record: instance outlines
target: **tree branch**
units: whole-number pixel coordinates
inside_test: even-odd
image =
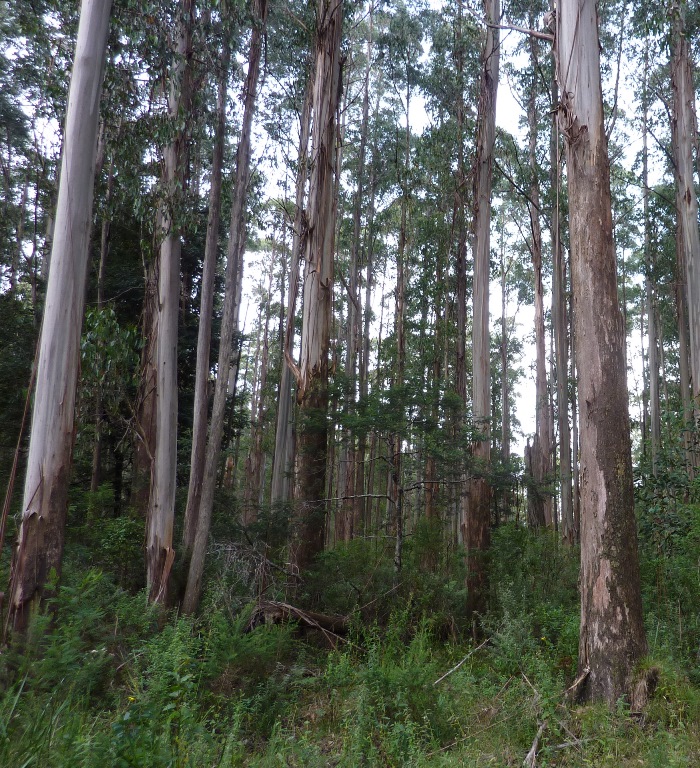
[[[515,31],[532,36],[537,39],[545,40],[554,43],[554,35],[514,25],[500,24],[495,24],[485,21],[486,26],[494,29]]]

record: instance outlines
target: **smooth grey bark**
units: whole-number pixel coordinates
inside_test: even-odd
[[[61,175],[56,212],[51,261],[40,341],[32,424],[22,507],[22,519],[10,576],[9,621],[16,630],[24,630],[32,605],[41,600],[52,573],[60,574],[63,550],[74,431],[75,404],[92,212],[99,109],[111,6],[111,0],[83,0],[82,4],[65,122]]]
[[[491,487],[486,476],[490,459],[490,427],[491,405],[489,302],[491,194],[493,155],[500,52],[499,41],[500,0],[485,0],[484,7],[487,25],[481,60],[481,73],[478,112],[474,191],[474,256],[472,352],[473,415],[474,429],[479,433],[472,450],[477,476],[472,479],[462,519],[463,538],[467,551],[467,610],[470,615],[483,613],[486,604],[487,578],[485,554],[490,544],[490,513]]]
[[[185,560],[189,559],[194,542],[203,483],[206,449],[210,364],[210,352],[214,297],[214,288],[218,249],[221,206],[223,158],[226,133],[226,107],[230,54],[230,44],[224,34],[223,50],[219,64],[217,103],[217,115],[212,160],[207,228],[201,287],[194,398],[192,444],[190,462],[190,474],[183,532],[183,555]]]
[[[564,0],[557,5],[557,77],[560,91],[559,124],[566,143],[569,194],[571,255],[581,440],[581,616],[578,671],[586,677],[581,697],[614,705],[621,696],[630,694],[634,668],[647,649],[643,622],[634,501],[626,372],[624,363],[625,331],[619,306],[611,208],[609,164],[603,116],[596,0]]]
[[[220,337],[217,373],[212,414],[207,443],[204,476],[197,527],[191,557],[182,609],[185,614],[195,613],[200,599],[206,552],[212,515],[219,457],[224,425],[234,332],[237,322],[237,311],[240,304],[240,277],[246,230],[246,203],[250,178],[251,134],[257,94],[262,49],[267,17],[267,0],[253,0],[253,23],[248,58],[248,70],[243,91],[244,109],[236,162],[236,170],[230,224],[225,283],[225,295]]]
[[[171,569],[174,561],[173,536],[176,486],[178,397],[177,384],[177,358],[180,287],[181,228],[178,222],[178,206],[185,183],[187,144],[187,129],[191,100],[192,29],[194,21],[194,0],[182,0],[174,61],[170,77],[168,112],[170,120],[177,125],[173,139],[164,149],[164,178],[166,197],[161,203],[158,215],[158,222],[162,237],[157,267],[157,305],[155,439],[146,530],[146,559],[147,587],[150,601],[159,604],[167,603]]]

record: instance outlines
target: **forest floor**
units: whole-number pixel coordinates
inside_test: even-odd
[[[252,766],[435,766],[521,766],[534,748],[537,766],[658,766],[700,766],[700,671],[697,605],[697,563],[678,557],[642,558],[650,654],[643,667],[658,670],[659,685],[644,712],[632,712],[624,699],[615,708],[567,703],[565,692],[574,679],[578,637],[577,553],[557,543],[552,535],[535,535],[513,525],[495,531],[491,575],[492,593],[489,613],[482,618],[480,643],[474,642],[460,609],[465,599],[459,553],[427,571],[419,534],[409,543],[400,582],[394,583],[390,554],[363,542],[327,553],[297,599],[310,607],[351,617],[347,635],[337,638],[290,623],[249,627],[256,577],[233,548],[213,566],[201,616],[194,620],[146,607],[144,595],[124,589],[113,574],[86,566],[86,553],[76,548],[68,559],[59,598],[49,614],[36,616],[24,644],[12,643],[0,654],[0,765],[10,768],[40,767],[158,768]]]

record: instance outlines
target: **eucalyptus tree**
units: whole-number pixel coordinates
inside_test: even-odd
[[[178,314],[180,294],[181,216],[182,193],[186,184],[188,127],[192,97],[192,33],[195,11],[194,0],[181,0],[176,37],[176,44],[170,77],[168,109],[172,135],[163,151],[164,177],[164,197],[159,208],[157,224],[161,238],[157,269],[157,297],[155,317],[156,341],[156,378],[155,449],[152,462],[149,503],[147,517],[146,554],[147,582],[150,600],[159,604],[167,602],[170,573],[174,561],[173,536],[177,463],[177,429],[178,397],[177,378]]]
[[[200,598],[206,551],[212,514],[228,389],[228,377],[232,361],[233,339],[238,320],[241,266],[246,237],[246,204],[251,174],[250,161],[253,118],[255,112],[263,44],[268,10],[267,0],[255,0],[252,9],[252,26],[248,56],[248,68],[243,91],[244,112],[237,150],[226,269],[225,292],[213,408],[207,442],[204,478],[196,529],[182,607],[187,614],[196,611]]]
[[[303,572],[324,546],[326,507],[326,464],[328,440],[328,406],[329,355],[334,268],[337,181],[337,113],[340,98],[341,46],[343,23],[343,0],[320,0],[317,7],[312,108],[311,150],[312,161],[305,232],[302,333],[300,363],[293,365],[299,407],[298,436],[298,470],[295,480],[295,510],[289,550],[289,562],[298,573]]]
[[[632,474],[630,430],[624,356],[625,332],[619,307],[610,194],[610,176],[601,87],[597,6],[593,0],[567,0],[558,4],[556,25],[557,75],[560,90],[559,125],[566,144],[575,336],[578,377],[578,397],[581,419],[581,617],[579,652],[580,681],[584,698],[605,701],[611,706],[631,690],[634,667],[647,649],[643,624]]]
[[[308,73],[304,97],[300,116],[298,162],[295,187],[294,216],[292,226],[292,239],[288,285],[288,297],[284,328],[281,341],[283,352],[282,368],[279,391],[274,458],[271,485],[271,505],[290,501],[292,486],[290,478],[293,472],[294,436],[292,429],[294,413],[293,364],[294,330],[299,281],[299,270],[304,231],[305,210],[304,205],[308,172],[308,151],[311,123],[311,101],[313,89],[312,74]]]
[[[493,155],[500,53],[499,42],[500,0],[485,0],[484,7],[486,23],[483,42],[474,173],[473,319],[472,328],[472,380],[473,420],[475,435],[472,451],[478,474],[472,478],[462,513],[463,538],[467,551],[467,567],[468,610],[470,614],[480,613],[484,610],[487,588],[487,572],[484,554],[490,543],[490,507],[491,493],[487,473],[490,456],[490,420],[491,414],[489,300],[491,194]]]
[[[698,227],[698,205],[694,174],[693,153],[697,148],[696,129],[695,96],[692,62],[686,30],[686,5],[684,0],[673,0],[670,5],[672,58],[671,65],[671,82],[673,93],[672,140],[676,186],[676,203],[678,211],[678,234],[685,272],[687,306],[689,330],[691,374],[691,391],[693,402],[694,415],[697,419],[700,391],[700,231]]]
[[[552,469],[553,440],[547,371],[544,311],[543,264],[543,246],[541,212],[541,198],[538,169],[540,164],[538,154],[539,116],[537,97],[540,62],[539,42],[532,34],[527,39],[530,62],[529,81],[527,91],[528,160],[530,178],[528,207],[531,235],[530,243],[535,285],[536,406],[536,432],[532,450],[534,480],[541,487],[551,479]],[[551,526],[553,522],[551,498],[541,493],[537,495],[538,503],[532,506],[537,524]],[[528,26],[534,29],[537,17],[532,6],[528,14]]]
[[[293,483],[295,444],[295,407],[294,378],[286,356],[292,356],[295,344],[295,331],[303,226],[309,167],[308,147],[310,131],[312,84],[312,53],[315,7],[314,3],[303,0],[289,7],[289,12],[273,14],[269,22],[268,47],[266,51],[267,87],[261,95],[261,111],[270,136],[278,142],[280,158],[276,162],[278,170],[278,194],[283,203],[286,220],[281,236],[284,249],[288,254],[280,285],[282,293],[280,304],[280,375],[270,493],[271,505],[278,508],[290,501]]]
[[[50,272],[38,356],[35,397],[20,529],[10,575],[9,618],[15,629],[24,629],[32,605],[43,597],[48,580],[61,569],[74,431],[74,408],[79,362],[79,343],[84,304],[100,101],[111,4],[111,0],[85,0],[82,4],[64,130],[61,177],[56,213]]]
[[[392,91],[392,105],[399,112],[404,123],[401,131],[396,126],[395,167],[398,192],[398,231],[396,235],[396,278],[394,319],[395,363],[391,376],[392,396],[402,414],[389,437],[389,449],[388,495],[392,510],[392,526],[395,536],[395,570],[401,571],[404,518],[404,499],[402,457],[403,451],[402,444],[406,436],[406,356],[408,308],[407,297],[411,276],[412,247],[411,242],[411,214],[414,182],[411,157],[413,140],[411,123],[413,99],[419,86],[420,70],[419,60],[423,37],[423,26],[418,12],[423,6],[413,7],[399,1],[388,17],[386,27],[378,42],[387,72],[387,85]]]
[[[656,476],[658,469],[658,463],[661,444],[661,418],[659,372],[659,347],[656,290],[654,277],[655,257],[651,244],[651,226],[649,206],[650,189],[649,184],[649,59],[648,50],[645,46],[644,54],[643,85],[641,97],[643,146],[642,153],[642,176],[645,286],[645,306],[647,318],[648,356],[647,364],[649,389],[650,438],[652,472]]]
[[[559,457],[558,470],[560,494],[561,532],[564,540],[572,545],[578,535],[578,525],[574,510],[574,499],[572,483],[572,436],[569,418],[569,361],[570,357],[569,318],[567,303],[567,277],[566,262],[562,240],[562,221],[560,210],[564,203],[561,186],[561,143],[558,127],[557,115],[554,111],[551,117],[549,151],[551,209],[550,242],[552,258],[552,316],[556,379],[557,422],[559,442]],[[560,101],[556,76],[556,49],[553,45],[551,54],[552,60],[550,87],[550,102],[553,106]],[[550,15],[554,10],[553,0],[550,3]]]
[[[214,290],[219,242],[224,153],[226,134],[226,111],[231,49],[226,22],[222,20],[222,45],[217,78],[216,122],[212,154],[208,216],[203,269],[201,281],[199,320],[197,347],[197,358],[189,484],[183,533],[183,554],[186,562],[189,558],[196,532],[203,484],[206,453],[211,334],[214,303]]]
[[[364,34],[364,71],[361,77],[358,96],[361,106],[357,136],[356,140],[348,143],[357,145],[355,189],[352,198],[352,226],[349,271],[347,283],[347,309],[345,355],[346,394],[344,408],[345,415],[352,417],[356,408],[358,361],[360,356],[362,301],[360,290],[360,270],[363,251],[366,246],[363,239],[363,210],[365,206],[366,160],[370,123],[370,79],[374,58],[375,37],[374,24],[374,0],[370,0],[368,6],[367,22],[360,27]],[[342,446],[339,467],[339,494],[342,498],[336,519],[336,537],[348,542],[352,539],[358,526],[356,497],[357,474],[364,458],[356,441],[355,429],[350,431]]]

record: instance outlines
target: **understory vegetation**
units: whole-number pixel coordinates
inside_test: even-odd
[[[395,582],[390,542],[376,538],[329,550],[293,596],[263,553],[233,542],[216,547],[200,617],[194,620],[147,605],[145,594],[133,589],[141,563],[114,560],[86,570],[85,528],[69,543],[60,593],[43,614],[34,616],[27,636],[0,655],[3,694],[0,703],[0,766],[149,768],[219,766],[521,766],[539,731],[537,766],[694,766],[700,762],[700,625],[696,610],[700,597],[697,554],[700,535],[700,508],[667,498],[660,504],[640,504],[641,553],[649,654],[643,669],[654,668],[658,686],[643,713],[633,712],[623,699],[612,713],[604,706],[576,706],[565,695],[575,676],[578,639],[578,551],[561,543],[555,533],[532,532],[514,523],[497,528],[490,561],[491,590],[488,613],[482,618],[477,642],[465,617],[463,553],[444,554],[434,570],[424,569],[436,538],[420,528],[407,542],[403,573]],[[262,596],[349,618],[350,631],[343,637],[289,623],[252,626],[253,605]],[[139,531],[114,532],[106,520],[90,529],[107,539],[124,534],[138,553]]]

